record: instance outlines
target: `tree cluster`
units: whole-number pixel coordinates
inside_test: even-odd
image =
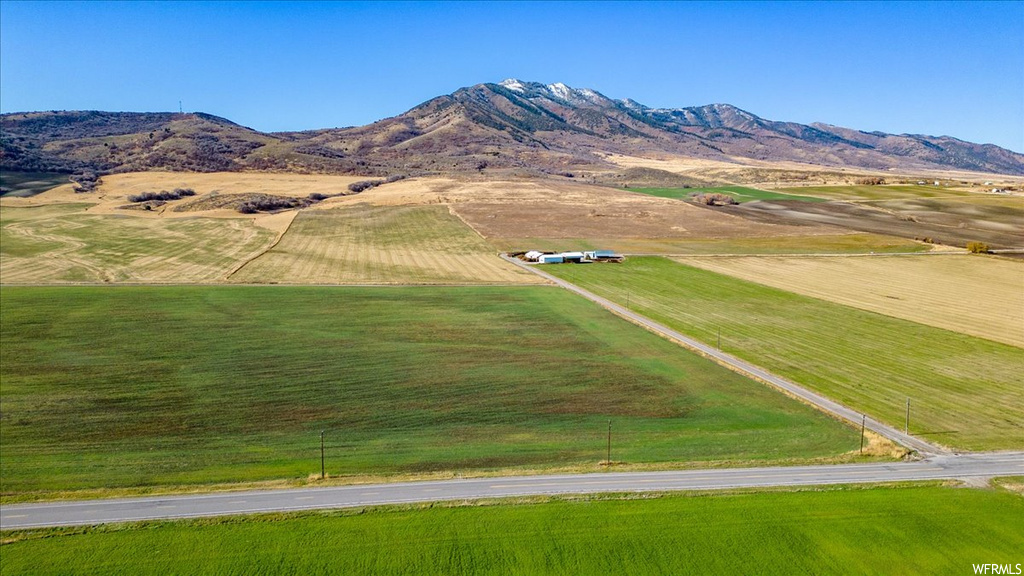
[[[692,196],[693,200],[699,204],[702,204],[710,206],[716,206],[735,205],[739,203],[730,195],[719,193],[704,193],[700,194],[696,194]]]
[[[253,214],[261,212],[269,212],[280,210],[299,208],[304,208],[317,203],[332,196],[319,193],[313,193],[304,198],[299,198],[264,195],[260,195],[243,202],[237,207],[238,212],[246,214]]]
[[[144,192],[140,194],[128,196],[128,200],[135,203],[151,201],[164,201],[177,200],[186,197],[193,196],[196,194],[194,190],[189,188],[176,188],[172,191],[168,191],[164,190],[159,192]]]
[[[402,180],[407,177],[403,175],[393,175],[381,180],[373,180],[359,181],[349,184],[348,189],[354,193],[359,193],[377,186]]]
[[[73,174],[69,177],[70,181],[74,183],[74,192],[79,193],[93,192],[97,186],[102,183],[100,176],[95,172],[87,170]]]

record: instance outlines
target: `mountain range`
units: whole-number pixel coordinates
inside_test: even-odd
[[[499,83],[480,84],[429,100],[400,115],[358,127],[264,134],[210,114],[143,113],[68,111],[13,113],[0,116],[0,169],[9,170],[122,172],[155,169],[206,171],[261,170],[367,174],[371,175],[437,173],[513,168],[544,173],[567,173],[578,169],[609,167],[606,154],[667,155],[741,163],[752,160],[908,173],[925,170],[963,170],[1024,176],[1024,155],[990,144],[975,144],[951,137],[867,132],[818,123],[808,125],[768,120],[728,104],[666,109],[649,107],[629,99],[615,100],[593,90],[509,79]]]

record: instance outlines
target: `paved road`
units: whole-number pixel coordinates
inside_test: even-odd
[[[826,397],[750,363],[694,339],[615,303],[541,270],[537,265],[528,264],[519,259],[501,255],[505,260],[535,273],[564,288],[591,300],[618,315],[715,360],[733,370],[767,383],[819,408],[828,413],[859,426],[862,421],[862,414]],[[899,444],[926,455],[951,453],[946,449],[935,445],[890,426],[867,418],[865,422],[865,427]]]
[[[365,506],[374,505],[559,494],[727,489],[734,488],[982,478],[1024,474],[1024,452],[956,455],[886,425],[868,419],[866,427],[927,456],[924,460],[913,462],[843,465],[696,470],[685,471],[526,476],[265,491],[0,506],[0,529],[97,524],[115,522]],[[638,324],[677,341],[736,370],[755,377],[853,423],[860,424],[861,414],[795,384],[711,347],[515,259],[507,259]]]
[[[621,492],[650,492],[780,486],[791,486],[981,478],[1024,474],[1024,452],[959,455],[940,455],[914,462],[651,472],[566,475],[523,476],[266,491],[234,492],[228,493],[0,506],[0,530],[52,526],[87,525],[116,522],[319,509],[346,508],[375,505],[543,495]]]

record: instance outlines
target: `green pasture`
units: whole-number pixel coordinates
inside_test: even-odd
[[[613,425],[613,461],[629,463],[796,460],[829,457],[857,448],[857,433],[816,411],[677,347],[567,292],[550,287],[374,288],[201,286],[119,287],[0,288],[0,351],[3,457],[0,461],[0,483],[5,499],[43,498],[55,491],[235,482],[288,478],[304,480],[320,470],[319,432],[326,429],[328,473],[333,476],[409,474],[496,469],[595,468],[604,457],[608,421]]]
[[[1020,385],[1024,351],[1019,348],[795,294],[654,257],[629,258],[624,264],[547,266],[545,270],[617,302],[706,343],[716,344],[720,333],[722,349],[826,395],[857,410],[900,428],[904,427],[906,400],[912,399],[910,432],[941,444],[974,450],[1024,448],[1024,386]]]
[[[814,491],[679,495],[637,498],[582,498],[513,505],[384,507],[347,511],[261,516],[5,533],[14,542],[3,545],[0,575],[140,574],[260,575],[265,574],[767,574],[973,574],[972,563],[1024,563],[1024,498],[1003,490],[974,490],[918,485],[890,487],[825,489]]]

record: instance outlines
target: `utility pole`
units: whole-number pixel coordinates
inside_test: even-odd
[[[611,467],[611,455],[610,457],[611,449],[611,431],[612,423],[610,419],[608,422],[607,451],[607,457],[606,461],[608,466]]]
[[[722,328],[718,327],[717,343],[717,347],[720,351],[721,349],[721,329]]]
[[[325,479],[325,468],[324,445],[324,435],[325,431],[321,429],[320,436],[321,462],[321,479]]]
[[[862,425],[861,429],[860,450],[860,454],[864,454],[863,453],[865,434],[865,430],[866,416],[862,414]]]
[[[908,396],[906,404],[906,411],[905,430],[905,434],[909,434],[909,429],[910,407],[911,400]]]

